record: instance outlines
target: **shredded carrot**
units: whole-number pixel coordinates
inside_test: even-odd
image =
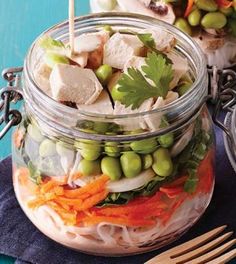
[[[96,208],[91,212],[96,212],[96,214],[100,214],[108,216],[113,216],[128,215],[132,214],[139,215],[143,215],[151,213],[154,210],[159,210],[166,209],[167,207],[167,205],[165,203],[161,202],[157,203],[153,202],[147,202],[146,204],[134,205],[130,205],[130,204],[122,206],[123,205],[115,206],[111,206],[103,208]]]
[[[37,194],[39,191],[39,187],[33,182],[32,181],[29,177],[30,177],[30,174],[28,168],[24,167],[19,167],[21,168],[16,168],[14,171],[14,177],[13,175],[14,181],[18,181],[21,186],[26,187],[28,192],[32,194]]]
[[[184,185],[184,184],[188,178],[188,177],[189,176],[185,175],[180,177],[179,178],[172,182],[168,184],[167,184],[163,186],[168,188],[171,187],[175,187],[179,186]]]
[[[176,187],[166,188],[162,187],[161,186],[160,191],[164,193],[170,198],[174,198],[180,194],[183,193],[183,188],[182,186],[180,187]]]
[[[191,12],[193,7],[194,1],[195,0],[188,0],[187,6],[185,11],[184,16],[185,18],[188,17],[188,16]]]
[[[70,210],[71,211],[65,210],[66,209],[60,207],[57,203],[53,202],[48,202],[48,205],[56,211],[64,221],[65,224],[68,225],[75,225],[77,221],[76,220],[76,213],[77,215],[76,211]]]
[[[57,186],[53,188],[53,192],[58,196],[60,196],[64,195],[64,188],[60,186]]]
[[[61,197],[57,197],[56,200],[57,201],[61,203],[62,204],[66,204],[72,206],[80,207],[82,204],[82,200],[80,199],[72,199]]]
[[[47,182],[42,184],[41,187],[40,192],[44,194],[48,192],[53,190],[55,186],[56,187],[62,185],[62,183],[60,182],[58,182],[54,180],[50,180]]]
[[[215,151],[214,149],[210,150],[209,150],[206,156],[201,162],[198,168],[198,175],[199,181],[198,186],[196,192],[199,192],[208,193],[212,190],[214,174],[213,161],[213,159]]]
[[[81,208],[80,206],[80,211],[83,211],[88,209],[92,207],[100,202],[106,198],[108,194],[108,190],[104,189],[104,190],[96,194],[95,194],[92,196],[83,201]]]
[[[19,129],[17,129],[13,134],[13,143],[16,148],[19,148],[21,145],[24,135],[23,131]]]
[[[103,175],[96,180],[86,185],[85,186],[78,189],[72,190],[65,190],[65,196],[69,198],[76,198],[76,197],[81,195],[87,193],[91,195],[95,194],[104,189],[104,187],[106,183],[109,179],[109,177],[105,175]]]
[[[77,172],[73,174],[71,178],[72,182],[73,181],[77,179],[81,178],[84,176],[79,172]]]
[[[30,174],[28,168],[24,167],[21,167],[17,169],[16,170],[14,174],[17,181],[17,177],[19,182],[22,185],[27,185],[28,179]]]
[[[27,203],[29,208],[34,209],[39,207],[44,204],[45,204],[46,201],[42,197],[38,197],[32,200],[28,201],[28,203]]]
[[[85,217],[83,220],[84,224],[89,226],[90,225],[95,225],[101,222],[106,222],[115,224],[120,225],[124,225],[132,227],[146,226],[150,226],[155,224],[155,221],[153,220],[134,219],[130,219],[123,217],[118,217],[100,216],[94,216],[92,217]]]
[[[216,0],[217,5],[221,8],[229,8],[229,7],[233,6],[233,1],[225,0]]]

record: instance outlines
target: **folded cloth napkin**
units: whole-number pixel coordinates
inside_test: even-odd
[[[44,264],[121,264],[143,263],[152,257],[171,247],[184,242],[216,227],[225,224],[229,225],[230,230],[236,231],[236,197],[235,193],[236,187],[236,176],[229,162],[224,150],[222,132],[216,128],[217,142],[216,173],[216,185],[212,201],[206,212],[196,225],[189,230],[183,237],[168,247],[163,248],[159,250],[140,255],[118,258],[91,256],[66,248],[49,239],[34,227],[25,215],[19,206],[15,197],[12,185],[11,168],[11,158],[9,157],[1,162],[0,167],[0,253],[14,257],[17,259],[14,263],[21,264],[31,263]]]

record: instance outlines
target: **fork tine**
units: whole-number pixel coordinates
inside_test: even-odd
[[[176,257],[185,253],[191,250],[196,248],[196,247],[200,246],[211,239],[215,237],[223,231],[227,226],[228,225],[224,225],[224,226],[219,227],[212,230],[208,232],[189,241],[185,243],[170,249],[159,255],[169,255],[172,257]]]
[[[190,252],[173,259],[176,263],[181,263],[185,261],[188,261],[195,258],[199,256],[202,256],[203,254],[217,246],[224,241],[230,237],[233,233],[234,232],[229,232],[225,234],[204,245]]]
[[[234,249],[225,254],[207,263],[210,264],[225,264],[226,262],[227,260],[227,262],[235,258],[236,256],[236,249]]]
[[[195,259],[184,263],[187,264],[200,264],[204,263],[209,260],[212,260],[213,258],[218,256],[225,251],[231,247],[235,244],[236,244],[236,239],[234,239],[230,241],[215,249],[207,253],[206,254]]]
[[[227,226],[228,225],[224,225],[224,226],[219,227],[212,230],[206,233],[187,242],[178,246],[172,248],[158,255],[144,263],[145,264],[149,264],[158,263],[155,261],[159,261],[160,264],[162,259],[164,260],[168,257],[177,257],[187,252],[200,246],[206,242],[213,238],[222,232]]]

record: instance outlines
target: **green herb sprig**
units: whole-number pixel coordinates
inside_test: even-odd
[[[154,97],[161,97],[165,98],[168,92],[170,83],[173,78],[173,72],[172,65],[167,62],[165,58],[161,55],[154,52],[149,52],[145,60],[146,64],[141,67],[143,74],[140,70],[133,68],[128,68],[127,73],[124,73],[118,83],[119,85],[118,91],[125,93],[123,103],[127,107],[132,106],[132,109],[136,109],[140,107],[143,102],[147,99]],[[147,81],[151,79],[151,82]]]

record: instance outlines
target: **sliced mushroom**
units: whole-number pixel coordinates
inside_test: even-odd
[[[145,15],[153,17],[164,21],[168,23],[173,24],[175,20],[175,15],[171,5],[162,3],[156,3],[159,5],[163,5],[167,6],[168,10],[168,11],[166,15],[161,15],[156,12],[155,12],[149,8],[145,5],[144,1],[132,0],[117,0],[118,3],[122,10],[124,11],[141,14],[141,15]]]

